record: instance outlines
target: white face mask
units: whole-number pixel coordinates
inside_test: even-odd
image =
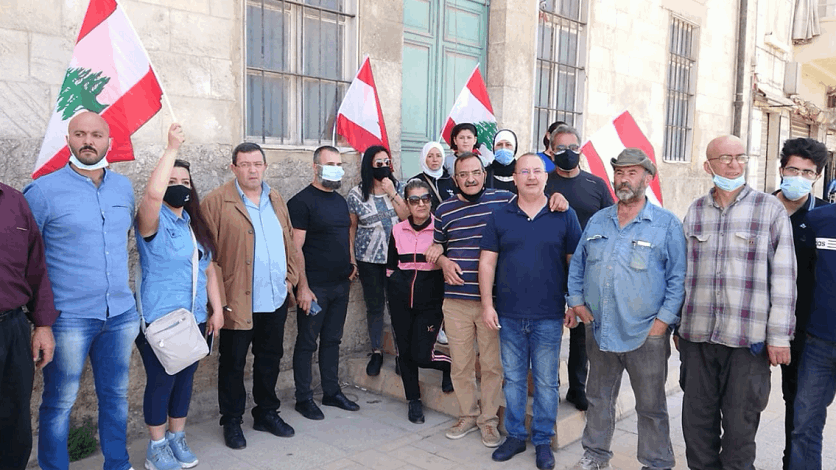
[[[82,162],[71,152],[69,160],[73,165],[80,169],[91,171],[101,169],[107,167],[109,164],[107,160],[106,155],[98,162],[91,165],[85,164]]]

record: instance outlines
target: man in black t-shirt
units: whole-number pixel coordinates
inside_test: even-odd
[[[347,201],[337,192],[344,172],[339,151],[335,147],[323,146],[315,151],[313,157],[314,181],[288,201],[288,208],[293,228],[294,239],[302,266],[297,293],[297,316],[298,330],[293,359],[296,401],[295,410],[310,420],[324,420],[324,415],[313,399],[311,366],[313,354],[317,347],[317,336],[320,340],[319,365],[323,393],[322,404],[352,411],[357,411],[360,407],[341,392],[338,379],[339,349],[348,307],[350,281],[357,276],[357,268],[354,262],[349,233],[350,219]]]
[[[579,168],[580,154],[580,137],[576,129],[566,124],[562,124],[557,126],[551,134],[551,148],[556,169],[549,174],[545,190],[547,196],[551,198],[558,193],[563,195],[568,201],[571,208],[576,212],[582,229],[586,227],[588,220],[599,210],[613,204],[612,196],[607,182],[600,178]],[[585,324],[581,323],[570,331],[570,347],[568,363],[569,389],[565,398],[580,410],[585,411],[588,407],[585,388],[588,371],[588,360],[586,352]]]

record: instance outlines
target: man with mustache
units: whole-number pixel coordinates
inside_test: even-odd
[[[67,142],[71,155],[68,165],[29,184],[23,191],[44,239],[47,270],[54,294],[55,306],[61,313],[52,327],[55,343],[54,360],[44,367],[44,385],[40,414],[38,458],[41,469],[65,470],[69,467],[68,442],[70,413],[77,396],[81,374],[88,355],[92,367],[99,407],[98,424],[105,470],[125,470],[131,467],[126,446],[129,370],[133,343],[139,331],[139,319],[133,294],[128,284],[128,256],[127,239],[135,214],[134,193],[129,179],[107,169],[106,155],[110,146],[108,122],[95,113],[86,111],[70,119]]]
[[[554,171],[549,173],[545,193],[555,198],[557,193],[564,195],[577,215],[582,230],[585,228],[591,216],[600,210],[613,204],[611,193],[607,183],[599,177],[580,169],[580,136],[575,128],[564,123],[557,125],[551,132],[550,139]],[[585,325],[581,324],[571,330],[568,363],[569,388],[565,399],[581,411],[587,410],[586,384],[588,372],[588,359],[586,349]]]
[[[613,455],[610,450],[615,422],[615,405],[624,370],[628,372],[635,393],[638,418],[638,459],[647,469],[671,469],[675,463],[670,437],[665,388],[667,376],[667,361],[670,355],[670,331],[679,321],[684,294],[683,283],[686,267],[685,242],[682,225],[674,214],[649,202],[645,195],[648,186],[656,174],[656,167],[641,149],[628,148],[611,161],[614,171],[614,182],[618,203],[596,213],[589,221],[570,263],[567,300],[573,314],[585,324],[590,367],[587,388],[589,407],[582,441],[584,456],[574,468],[585,470],[607,468]]]

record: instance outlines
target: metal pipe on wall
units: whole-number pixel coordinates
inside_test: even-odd
[[[742,124],[743,96],[746,63],[745,62],[747,27],[748,5],[748,0],[739,0],[738,24],[736,69],[735,96],[733,106],[733,123],[732,134],[736,136],[740,137]]]

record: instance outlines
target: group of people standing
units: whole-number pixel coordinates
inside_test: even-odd
[[[836,392],[834,380],[836,208],[809,194],[827,162],[826,148],[812,139],[792,139],[783,146],[781,163],[782,185],[773,197],[745,186],[746,147],[735,136],[719,136],[707,146],[704,170],[714,178],[711,192],[693,202],[683,222],[644,196],[657,168],[640,149],[626,149],[612,161],[615,204],[608,183],[580,169],[580,134],[566,123],[553,123],[544,137],[545,153],[517,155],[516,134],[504,128],[493,137],[493,161],[475,151],[477,127],[463,122],[452,130],[454,158],[446,160],[440,143],[428,142],[420,154],[422,173],[402,183],[393,177],[390,150],[372,146],[363,153],[359,184],[344,197],[338,193],[345,170],[338,148],[323,145],[312,154],[312,183],[287,202],[264,181],[267,159],[258,144],[241,143],[231,153],[233,178],[200,201],[189,163],[176,158],[185,136],[178,123],[170,126],[166,150],[151,173],[137,211],[130,180],[107,169],[108,125],[99,115],[87,111],[70,120],[67,141],[71,154],[68,165],[29,184],[22,193],[0,184],[0,279],[7,288],[0,291],[2,395],[0,406],[1,468],[25,468],[32,442],[29,409],[35,367],[44,369],[44,387],[40,410],[39,465],[45,469],[68,469],[69,418],[86,358],[90,357],[99,405],[99,433],[106,470],[131,469],[126,448],[128,371],[134,342],[147,372],[143,412],[150,437],[144,466],[150,470],[191,468],[199,462],[186,441],[185,427],[197,363],[168,375],[140,328],[179,308],[190,309],[202,334],[219,337],[218,399],[225,445],[236,450],[247,447],[242,425],[246,404],[244,375],[248,350],[253,349],[253,429],[286,438],[295,430],[280,417],[276,390],[288,308],[295,303],[298,329],[293,356],[296,411],[312,421],[326,418],[313,396],[312,357],[318,348],[323,405],[354,411],[360,408],[339,389],[338,365],[351,281],[359,276],[366,305],[371,352],[366,373],[381,373],[384,305],[388,302],[410,422],[424,423],[418,368],[440,370],[442,391],[455,394],[461,414],[445,436],[457,440],[478,429],[494,460],[507,461],[534,443],[538,469],[555,467],[551,446],[557,414],[559,353],[564,327],[571,328],[567,401],[586,413],[582,458],[574,468],[599,469],[609,466],[617,395],[625,369],[635,392],[639,434],[637,458],[645,468],[662,469],[674,467],[665,394],[671,335],[680,353],[686,457],[690,468],[753,468],[757,424],[769,396],[770,366],[782,364],[784,396],[787,405],[785,469],[820,468],[824,415]],[[128,283],[128,235],[133,226],[140,258],[136,298]],[[529,371],[534,379],[530,431],[525,425]],[[504,389],[506,438],[499,433],[497,416]],[[442,327],[449,343],[449,356],[435,348]],[[477,393],[476,360],[482,373]]]

